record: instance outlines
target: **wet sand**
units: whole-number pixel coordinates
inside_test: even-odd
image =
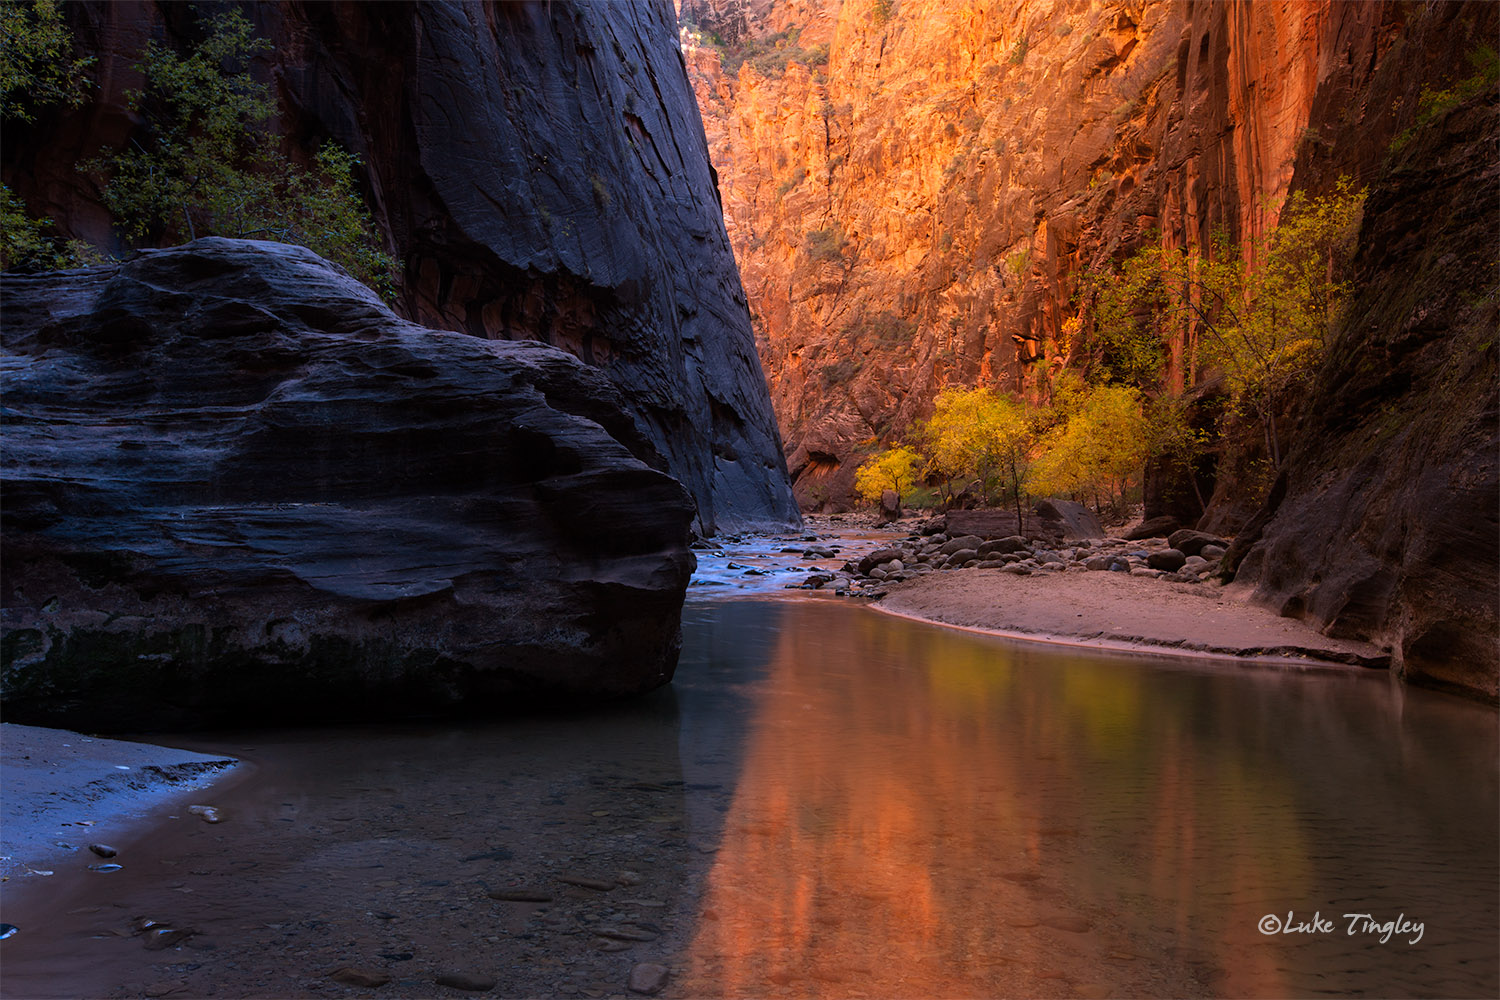
[[[991,569],[972,568],[928,575],[890,586],[888,594],[874,605],[878,610],[924,621],[980,630],[991,634],[1101,648],[1144,652],[1309,660],[1385,668],[1389,655],[1369,643],[1326,637],[1301,621],[1282,617],[1250,601],[1246,589],[1206,584],[1169,583],[1110,572],[1072,572],[1018,576]]]
[[[77,858],[89,843],[113,843],[161,807],[221,779],[237,762],[232,756],[202,754],[149,744],[93,737],[70,731],[5,723],[0,725],[0,850],[0,877],[12,893],[28,881],[50,877],[41,874]],[[88,854],[90,863],[103,859]]]
[[[475,989],[501,996],[624,996],[635,965],[668,959],[683,950],[684,913],[716,847],[714,782],[689,789],[677,753],[673,693],[666,690],[610,713],[465,726],[439,725],[250,734],[182,744],[241,757],[255,780],[232,780],[195,796],[218,809],[218,824],[186,812],[186,799],[164,806],[151,825],[117,841],[119,872],[87,871],[97,859],[83,850],[25,893],[7,893],[6,919],[21,929],[5,943],[0,990],[6,997],[345,997],[477,996]],[[693,831],[686,813],[689,795],[701,816]]]

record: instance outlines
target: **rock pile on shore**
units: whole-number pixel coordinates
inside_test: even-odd
[[[975,534],[952,534],[931,522],[905,539],[843,564],[839,571],[810,573],[799,586],[808,589],[832,589],[841,594],[875,597],[885,594],[885,585],[936,572],[978,568],[1019,575],[1079,572],[1115,572],[1182,583],[1196,583],[1214,579],[1229,541],[1194,529],[1180,529],[1169,536],[1135,540],[1113,537],[1059,541],[1053,538],[1030,538],[1018,534],[989,539]]]

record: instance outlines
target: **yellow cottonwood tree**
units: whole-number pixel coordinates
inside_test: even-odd
[[[916,451],[906,445],[897,445],[873,456],[860,465],[856,471],[855,485],[860,497],[878,504],[886,490],[896,493],[898,504],[913,488],[920,458]]]
[[[1097,366],[1105,378],[1148,388],[1159,388],[1170,342],[1186,343],[1178,373],[1188,382],[1201,370],[1222,373],[1234,407],[1260,421],[1273,467],[1279,465],[1282,452],[1276,418],[1295,401],[1297,392],[1321,362],[1330,332],[1349,292],[1344,273],[1361,217],[1366,192],[1342,177],[1331,194],[1313,199],[1298,191],[1282,203],[1277,226],[1239,247],[1220,234],[1207,249],[1147,247],[1129,257],[1118,271],[1095,276],[1096,320],[1093,340]]]
[[[1101,385],[1086,392],[1077,402],[1077,408],[1042,440],[1034,472],[1035,493],[1091,499],[1101,514],[1107,506],[1120,507],[1143,469],[1150,441],[1142,394],[1136,388],[1116,385]]]
[[[1013,504],[1022,519],[1030,466],[1030,453],[1035,439],[1034,420],[1025,406],[983,387],[966,390],[946,388],[936,397],[933,416],[923,426],[923,439],[930,470],[940,477],[945,499],[952,500],[954,480],[977,485],[985,502],[1000,499]]]

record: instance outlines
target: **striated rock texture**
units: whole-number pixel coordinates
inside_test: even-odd
[[[721,181],[728,230],[742,271],[799,501],[810,507],[844,498],[861,455],[926,415],[943,385],[988,385],[1033,396],[1077,355],[1090,315],[1078,294],[1082,272],[1155,239],[1171,246],[1206,243],[1216,228],[1243,239],[1275,222],[1277,199],[1298,186],[1322,194],[1342,172],[1365,182],[1376,174],[1390,139],[1417,115],[1421,90],[1469,73],[1464,57],[1497,36],[1496,6],[1488,3],[1410,4],[1333,0],[1290,4],[1236,0],[985,0],[961,4],[944,0],[683,0],[685,51]],[[1226,488],[1214,499],[1213,529],[1231,532],[1251,514]],[[1181,388],[1191,377],[1174,357],[1171,378]]]
[[[377,222],[402,268],[398,313],[422,325],[494,339],[537,340],[562,348],[606,373],[676,476],[697,499],[701,529],[797,519],[741,285],[725,231],[699,114],[686,76],[671,3],[501,2],[341,3],[285,0],[244,6],[274,51],[253,69],[279,94],[287,155],[306,157],[319,141],[332,138],[361,157]],[[88,107],[7,131],[3,177],[36,214],[51,216],[63,233],[105,244],[113,237],[92,181],[74,168],[104,146],[123,146],[134,128],[124,95],[141,80],[131,66],[150,37],[181,46],[198,36],[193,6],[147,0],[91,1],[66,7],[81,50],[96,56],[97,100]]]
[[[678,482],[651,467],[661,461],[607,378],[563,352],[537,343],[500,343],[401,321],[368,290],[304,248],[205,238],[181,248],[148,252],[123,265],[34,276],[4,275],[4,562],[0,673],[7,718],[97,730],[503,710],[541,699],[615,696],[647,690],[670,680],[678,652],[680,612],[690,568],[691,499]]]
[[[1500,327],[1500,266],[1496,260],[1495,225],[1500,216],[1500,107],[1493,91],[1438,116],[1392,156],[1388,171],[1371,190],[1359,246],[1357,294],[1317,386],[1258,543],[1245,556],[1236,580],[1255,584],[1257,597],[1338,637],[1372,638],[1392,649],[1394,666],[1408,679],[1496,700],[1500,679],[1500,386],[1496,332]]]

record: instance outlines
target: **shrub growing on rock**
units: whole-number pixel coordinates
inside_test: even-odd
[[[251,24],[235,9],[207,18],[207,37],[191,54],[180,54],[154,41],[148,43],[137,66],[145,80],[143,89],[129,94],[131,105],[146,121],[145,131],[122,150],[104,150],[84,168],[107,178],[103,197],[124,236],[133,241],[158,244],[179,242],[209,235],[262,239],[303,245],[346,268],[357,279],[389,296],[393,261],[382,249],[354,180],[356,157],[332,144],[323,145],[309,168],[294,164],[279,153],[277,137],[268,127],[276,108],[268,87],[251,79],[248,62],[271,45],[253,36]]]

